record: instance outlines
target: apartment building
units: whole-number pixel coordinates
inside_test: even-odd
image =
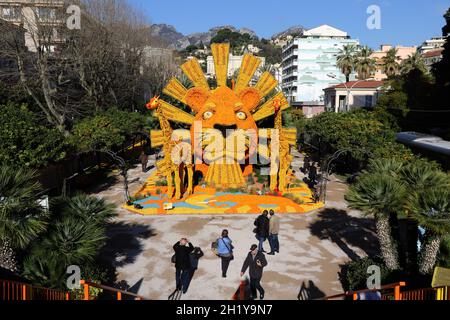
[[[439,50],[443,48],[446,42],[446,37],[440,36],[442,37],[434,37],[430,39],[424,41],[422,45],[418,48],[419,51],[422,55],[426,53],[431,51],[435,51]]]
[[[386,79],[389,77],[385,74],[383,58],[386,56],[388,51],[395,47],[388,45],[381,45],[380,50],[374,51],[371,57],[375,59],[377,63],[377,68],[375,73],[373,76],[373,80],[381,81]],[[397,61],[399,64],[417,51],[417,46],[396,46],[397,54],[398,58]]]
[[[327,25],[321,25],[319,27],[305,31],[302,35],[291,40],[288,44],[283,47],[282,77],[283,81],[282,86],[283,90],[292,103],[292,104],[300,107],[304,106],[310,108],[324,105],[324,94],[323,89],[346,81],[345,77],[336,65],[337,56],[339,51],[345,45],[359,45],[359,41],[351,38],[346,32]],[[355,74],[351,74],[351,79],[355,80]],[[331,79],[330,74],[337,75]]]
[[[54,50],[55,46],[61,42],[62,29],[65,25],[64,14],[65,0],[0,0],[0,18],[3,20],[25,29],[25,44],[29,51],[36,52],[38,48],[44,41],[46,45],[50,45],[50,50]]]

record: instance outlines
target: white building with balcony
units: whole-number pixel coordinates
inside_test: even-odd
[[[323,89],[346,81],[345,77],[336,65],[336,58],[339,51],[343,46],[348,44],[359,45],[359,41],[354,39],[350,39],[349,35],[345,32],[327,25],[322,25],[318,27],[304,32],[302,36],[295,38],[283,47],[282,79],[283,81],[282,86],[285,93],[294,105],[301,106],[324,106],[324,94]],[[337,75],[336,79],[330,78],[329,74]],[[355,79],[355,75],[351,74],[351,79]]]
[[[419,47],[419,51],[422,55],[428,52],[443,49],[446,42],[446,37],[434,37],[432,38],[427,40],[423,42],[423,44]]]

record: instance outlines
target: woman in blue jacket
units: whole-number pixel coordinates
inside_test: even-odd
[[[230,262],[234,259],[233,250],[234,248],[232,244],[232,240],[229,237],[229,235],[228,230],[223,230],[221,238],[217,239],[217,245],[218,255],[221,259],[222,265],[222,277],[225,278],[227,277],[227,272]]]

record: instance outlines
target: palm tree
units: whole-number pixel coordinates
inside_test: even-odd
[[[405,186],[397,179],[391,176],[384,174],[378,174],[366,173],[361,176],[356,184],[352,185],[345,198],[349,203],[350,207],[356,209],[360,210],[369,215],[373,215],[375,219],[376,229],[377,235],[380,245],[381,254],[388,269],[392,270],[396,270],[400,268],[397,248],[392,236],[391,227],[389,223],[389,218],[392,213],[396,213],[402,206],[406,191]]]
[[[67,277],[66,270],[66,266],[62,264],[56,259],[50,258],[45,250],[37,248],[31,252],[31,255],[27,256],[24,261],[24,271],[21,275],[33,284],[48,288],[57,289],[67,289],[66,284]]]
[[[433,188],[450,188],[450,181],[449,176],[432,165],[419,161],[421,162],[410,164],[402,168],[400,174],[402,179],[410,188],[410,189],[420,193],[423,192],[427,192],[428,189]]]
[[[77,216],[83,219],[86,223],[99,225],[104,226],[111,218],[115,216],[115,206],[111,204],[107,204],[104,199],[101,199],[83,194],[79,194],[69,199],[65,199],[66,210],[64,210],[67,216]]]
[[[415,69],[422,71],[424,73],[426,73],[426,68],[423,57],[417,50],[415,53],[411,55],[401,63],[401,72],[402,74],[406,74],[410,72]]]
[[[374,159],[370,160],[368,164],[367,170],[366,172],[374,173],[385,174],[395,177],[397,177],[400,173],[402,169],[405,165],[405,163],[396,159],[392,158],[387,158],[389,159]]]
[[[400,64],[399,66],[398,60],[401,58],[397,55],[398,51],[396,48],[391,48],[393,49],[388,50],[385,57],[383,57],[382,62],[383,60],[383,65],[384,73],[389,77],[391,77],[397,74],[399,70]]]
[[[47,229],[47,223],[48,213],[39,203],[38,195],[41,191],[41,187],[36,178],[36,172],[21,168],[14,168],[4,165],[0,167],[0,266],[12,272],[18,271],[18,267],[15,258],[15,250],[24,249],[43,232]]]
[[[104,228],[94,223],[87,222],[77,217],[64,217],[62,220],[57,222],[39,245],[40,247],[45,249],[48,253],[48,258],[52,258],[67,266],[74,264],[80,264],[88,262],[92,262],[99,250],[105,243],[106,237]]]
[[[358,52],[356,57],[355,68],[358,74],[358,79],[362,80],[370,78],[372,74],[376,71],[376,60],[370,56],[373,54],[373,50],[368,47],[369,46],[364,46]]]
[[[347,44],[349,45],[344,45],[344,47],[338,52],[337,59],[337,67],[341,69],[341,71],[346,77],[346,82],[349,82],[351,73],[354,71],[355,65],[355,60],[356,46],[352,44]]]
[[[23,276],[36,283],[53,287],[60,287],[63,285],[61,281],[61,272],[65,270],[69,265],[83,265],[87,266],[91,264],[106,241],[106,224],[110,218],[114,216],[114,206],[106,204],[104,200],[85,195],[78,195],[72,198],[58,198],[51,202],[52,224],[47,233],[41,237],[41,240],[33,246],[29,257],[25,260]]]
[[[435,266],[440,246],[444,236],[450,234],[450,192],[448,188],[432,188],[422,192],[415,192],[410,198],[408,208],[414,218],[420,225],[426,229],[425,239],[424,244],[419,255],[419,272],[422,274],[429,274]]]
[[[276,69],[274,65],[269,63],[267,63],[262,66],[258,68],[258,73],[263,74],[261,73],[268,72],[274,76],[276,75]],[[239,74],[240,73],[236,74],[239,75]],[[236,78],[237,80],[237,75]]]
[[[79,263],[92,260],[103,245],[106,239],[105,234],[105,227],[110,218],[115,215],[114,206],[106,203],[103,199],[99,199],[88,195],[81,194],[71,198],[60,198],[52,202],[51,211],[55,217],[55,221],[39,246],[56,255],[59,260],[66,264]]]

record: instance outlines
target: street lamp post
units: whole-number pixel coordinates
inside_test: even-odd
[[[289,106],[291,107],[292,105],[292,92],[294,88],[295,87],[291,84],[289,87],[285,87],[282,83],[280,86],[279,84],[279,90],[282,92],[284,92],[284,89],[286,89],[288,97]]]
[[[347,92],[346,98],[345,111],[349,111],[349,100],[351,95],[351,91],[357,84],[361,82],[374,80],[374,78],[369,78],[367,79],[362,79],[355,82],[350,88],[347,86],[347,82],[343,82],[340,84],[344,84],[345,87]],[[326,75],[331,78],[339,81],[338,77],[335,75],[330,73]],[[339,105],[335,105],[335,112],[338,113],[339,111]]]

